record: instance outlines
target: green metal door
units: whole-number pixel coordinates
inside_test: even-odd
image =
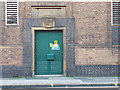
[[[35,33],[35,75],[49,75],[56,74],[54,75],[59,74],[63,74],[63,32],[58,30],[56,31],[42,31],[36,30]]]

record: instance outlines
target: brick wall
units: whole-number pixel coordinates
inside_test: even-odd
[[[107,35],[109,30],[108,25],[109,24],[108,19],[110,19],[109,15],[107,15],[111,13],[108,11],[112,8],[110,8],[110,3],[102,2],[81,2],[79,3],[74,3],[73,12],[74,18],[75,16],[76,26],[76,43],[79,44],[106,44],[108,42],[108,38]]]
[[[111,27],[111,22],[110,24],[111,18],[111,3],[109,2],[76,2],[78,3],[73,3],[73,15],[75,19],[76,31],[75,35],[76,37],[76,48],[75,46],[76,52],[76,65],[105,65],[109,64],[111,65],[118,64],[118,59],[116,55],[117,54],[118,54],[117,52],[113,54],[116,50],[116,48],[112,48],[111,43],[112,45]],[[106,48],[109,46],[111,46],[111,48]]]
[[[118,50],[113,48],[80,48],[76,47],[76,65],[117,65],[118,63]]]
[[[2,65],[9,66],[22,66],[23,64],[23,51],[22,47],[7,47],[5,48],[6,47],[2,48],[1,53],[2,51]]]
[[[2,43],[2,14],[0,14],[0,46]],[[0,13],[2,13],[2,3],[0,1]]]
[[[22,24],[23,12],[20,8],[19,10],[20,14],[19,12],[20,24],[17,26],[6,26],[5,24],[5,15],[4,18],[3,17],[4,20],[1,19],[2,17],[2,11],[3,7],[2,6],[2,2],[0,2],[0,8],[1,6],[0,11],[1,14],[0,15],[0,30],[2,33],[1,37],[2,43],[2,47],[0,47],[2,55],[1,54],[2,61],[2,65],[5,66],[22,66],[23,62],[23,55],[22,40]],[[21,9],[21,4],[19,6]],[[5,10],[4,13],[5,14]]]
[[[69,2],[19,2],[19,26],[7,26],[5,25],[5,21],[1,21],[2,14],[0,14],[0,30],[2,30],[2,40],[2,44],[7,48],[3,48],[2,53],[2,63],[5,67],[7,65],[11,66],[13,65],[17,66],[22,65],[23,61],[23,50],[22,46],[23,40],[22,41],[23,35],[22,37],[23,33],[22,27],[24,17],[25,18],[32,18],[32,10],[31,6],[33,5],[37,6],[38,5],[51,5],[55,6],[56,5],[66,5],[66,18],[75,18],[75,63],[77,65],[106,65],[110,64],[111,65],[115,65],[119,63],[118,60],[117,55],[118,53],[116,48],[112,48],[112,46],[108,48],[108,46],[110,46],[112,42],[111,31],[111,23],[110,25],[111,16],[110,18],[111,12],[111,6],[110,2],[73,2],[75,3]],[[0,13],[2,13],[2,4],[0,1]],[[10,48],[8,48],[10,46],[14,46]],[[18,48],[19,46],[22,48]],[[13,48],[14,47],[15,47],[17,48]]]

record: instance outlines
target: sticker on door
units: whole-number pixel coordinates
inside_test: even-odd
[[[50,43],[51,50],[60,50],[60,48],[57,40],[54,40],[54,44],[52,43]]]

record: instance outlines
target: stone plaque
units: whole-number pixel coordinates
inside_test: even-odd
[[[55,18],[48,17],[44,17],[43,20],[43,27],[47,28],[51,28],[54,27],[55,23]]]

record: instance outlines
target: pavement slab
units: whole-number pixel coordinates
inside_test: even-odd
[[[34,77],[36,78],[20,78],[16,79],[10,78],[4,78],[0,79],[2,80],[2,84],[1,82],[0,87],[4,86],[3,87],[7,86],[5,87],[10,86],[35,86],[33,87],[37,86],[41,87],[43,86],[47,86],[49,87],[53,85],[56,86],[119,86],[118,81],[120,78],[116,77],[38,77],[40,78],[36,77],[38,78]]]

